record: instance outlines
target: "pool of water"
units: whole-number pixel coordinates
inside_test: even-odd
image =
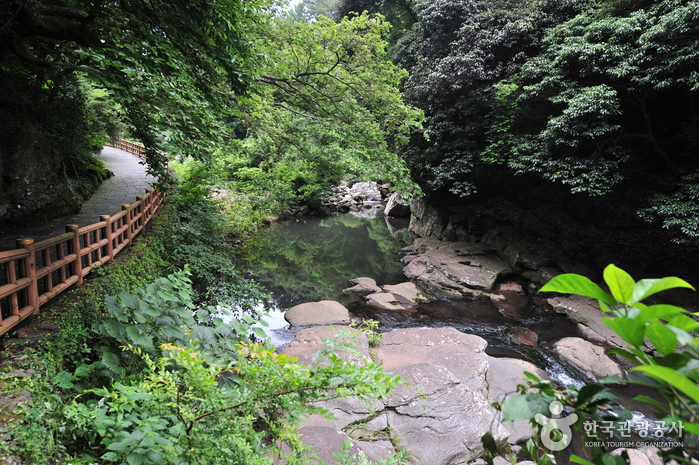
[[[449,326],[484,338],[489,343],[488,351],[491,355],[523,358],[547,369],[551,375],[564,382],[582,382],[566,371],[547,353],[546,347],[558,339],[576,333],[575,325],[560,315],[540,311],[533,305],[518,319],[505,316],[487,299],[474,299],[458,301],[438,300],[420,305],[415,312],[380,311],[368,306],[360,294],[342,291],[351,286],[350,279],[360,277],[374,278],[379,285],[394,284],[406,281],[402,270],[404,265],[400,260],[405,254],[400,250],[411,242],[407,219],[390,219],[383,216],[379,207],[351,214],[336,215],[328,218],[309,218],[280,223],[259,232],[240,249],[237,259],[238,265],[266,287],[272,296],[264,305],[270,327],[267,331],[275,346],[280,347],[291,341],[298,329],[289,327],[284,317],[285,311],[297,304],[325,299],[337,301],[345,305],[355,317],[380,321],[380,331],[388,331],[400,327],[423,326]],[[526,346],[516,342],[509,334],[514,326],[524,326],[538,333],[541,348]]]

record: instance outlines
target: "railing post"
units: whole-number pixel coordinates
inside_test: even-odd
[[[125,217],[127,221],[127,227],[126,229],[127,233],[127,237],[129,241],[129,244],[132,245],[133,236],[132,225],[132,211],[128,210],[130,209],[130,205],[122,205],[122,210],[127,210],[127,213]]]
[[[79,225],[76,224],[66,225],[66,231],[74,233],[74,237],[71,241],[71,245],[72,253],[75,253],[77,257],[74,263],[74,273],[78,276],[78,280],[76,284],[79,286],[83,284],[82,267],[82,259],[80,243],[79,235],[78,233]]]
[[[108,241],[107,244],[107,253],[110,259],[114,259],[113,243],[112,228],[111,215],[101,215],[100,220],[106,222],[106,231],[105,236]]]
[[[148,216],[148,220],[149,222],[154,213],[154,207],[153,209],[154,202],[154,198],[153,189],[146,189],[146,192],[148,196],[148,205],[147,210]]]
[[[30,238],[23,238],[16,241],[17,248],[21,249],[25,249],[29,252],[29,256],[24,261],[24,270],[25,276],[31,279],[31,283],[27,290],[28,305],[34,308],[34,314],[39,314],[39,302],[38,287],[36,269],[36,262],[34,244],[34,239]]]

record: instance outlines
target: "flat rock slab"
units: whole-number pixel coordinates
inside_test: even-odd
[[[507,433],[494,418],[493,410],[488,401],[481,393],[471,390],[445,368],[431,363],[421,363],[395,368],[393,372],[409,383],[409,386],[398,386],[386,402],[391,409],[388,413],[388,423],[392,433],[397,435],[401,444],[411,456],[409,461],[414,464],[453,464],[465,462],[481,455],[483,451],[480,438],[487,432],[492,431],[497,441],[501,443],[505,440]]]
[[[567,337],[560,340],[554,344],[554,351],[567,363],[582,372],[586,374],[589,378],[598,380],[605,377],[615,375],[623,376],[621,369],[612,359],[605,354],[604,348],[593,344],[583,339],[575,337]]]
[[[403,270],[407,278],[419,280],[430,288],[450,298],[457,298],[465,296],[480,295],[491,291],[495,283],[499,278],[510,274],[511,270],[508,264],[493,254],[491,249],[481,243],[460,242],[454,243],[438,241],[432,237],[415,240],[414,247],[419,254],[412,259]]]
[[[309,326],[318,325],[345,324],[350,322],[349,312],[343,305],[338,302],[330,300],[315,302],[310,302],[294,306],[286,312],[285,319],[293,326]]]
[[[388,310],[411,311],[417,308],[418,303],[430,300],[414,283],[408,282],[393,285],[386,285],[377,292],[366,296],[369,305],[375,308],[383,310]]]
[[[370,460],[378,460],[395,454],[390,440],[397,440],[412,456],[407,460],[412,464],[443,465],[466,462],[480,456],[483,451],[480,439],[486,432],[492,432],[497,442],[504,445],[508,434],[496,417],[497,413],[492,407],[486,377],[490,360],[484,351],[487,344],[482,338],[462,333],[452,328],[411,328],[384,333],[373,354],[375,360],[381,362],[387,371],[400,376],[405,383],[397,386],[382,400],[367,404],[356,398],[335,399],[317,404],[333,413],[335,420],[313,415],[302,424],[303,441],[313,447],[321,458],[340,451],[340,438],[352,440],[353,450],[362,450]],[[329,329],[316,327],[302,330],[283,352],[307,364],[321,347],[322,339],[333,334]],[[368,344],[361,340],[359,350],[368,354]]]
[[[411,282],[406,282],[394,285],[383,285],[383,291],[402,297],[407,300],[413,302],[423,302],[429,300],[427,296],[422,292],[418,286]]]
[[[367,302],[371,307],[383,310],[406,311],[410,311],[415,309],[416,303],[400,296],[384,292],[378,292],[366,296]]]
[[[334,327],[322,326],[318,327],[306,328],[299,331],[291,342],[286,346],[282,352],[284,354],[298,359],[298,363],[305,365],[310,365],[314,356],[317,352],[325,347],[323,340],[349,341],[350,336],[357,331],[347,326],[334,326]],[[361,366],[371,359],[368,340],[365,334],[354,334],[352,342],[352,346],[356,353],[352,353],[345,351],[338,351],[334,352],[338,357],[350,363]]]

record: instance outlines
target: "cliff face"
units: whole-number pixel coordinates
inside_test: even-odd
[[[5,126],[0,142],[0,223],[24,223],[72,214],[79,211],[83,198],[75,191],[67,174],[66,167],[61,157],[53,148],[49,137],[33,129]]]

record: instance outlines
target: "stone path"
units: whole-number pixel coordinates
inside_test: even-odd
[[[97,158],[103,161],[108,169],[114,172],[114,176],[104,181],[90,199],[84,203],[80,213],[67,217],[50,220],[40,226],[26,227],[19,227],[0,231],[0,251],[14,249],[16,239],[25,237],[34,238],[36,242],[65,233],[65,224],[76,224],[83,226],[98,222],[100,215],[114,215],[122,210],[122,205],[134,203],[137,197],[145,194],[146,189],[151,188],[156,180],[154,177],[147,175],[145,166],[140,164],[141,160],[138,156],[122,150],[106,146]]]

